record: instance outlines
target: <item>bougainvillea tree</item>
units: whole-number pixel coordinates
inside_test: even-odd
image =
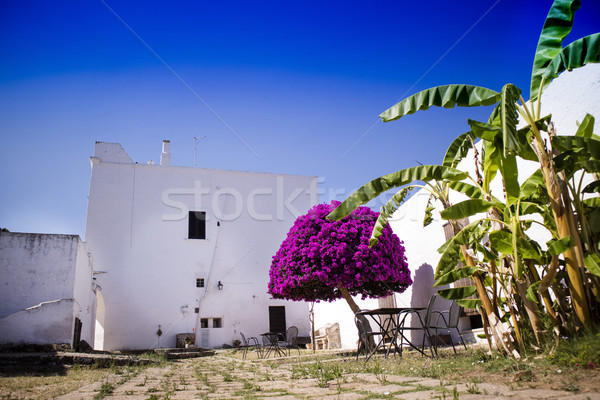
[[[351,296],[356,295],[373,298],[386,296],[396,292],[402,292],[412,283],[402,243],[387,225],[384,229],[377,245],[369,248],[368,244],[374,224],[379,214],[366,207],[359,207],[346,217],[338,221],[330,221],[325,217],[341,203],[333,200],[330,204],[322,204],[315,206],[306,214],[297,219],[272,261],[268,291],[273,297],[299,301],[332,301],[344,297],[354,312],[358,311],[358,307]]]

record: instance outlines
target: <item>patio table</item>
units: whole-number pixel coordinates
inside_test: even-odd
[[[391,348],[394,347],[394,355],[397,351],[402,355],[402,348],[398,346],[398,339],[400,334],[401,344],[404,341],[424,355],[423,350],[413,344],[404,334],[404,330],[410,330],[415,328],[408,328],[404,326],[407,315],[413,313],[418,317],[422,327],[424,327],[423,319],[421,312],[426,309],[422,307],[399,307],[394,308],[381,308],[369,310],[360,310],[354,315],[368,317],[377,324],[381,338],[373,350],[367,355],[366,360],[370,359],[370,357],[386,346],[386,340],[389,340],[389,345],[384,356],[388,356]]]
[[[263,349],[265,349],[264,358],[268,358],[270,353],[275,353],[279,356],[285,356],[287,351],[279,345],[280,333],[274,332],[265,332],[260,335],[267,340],[263,340]]]

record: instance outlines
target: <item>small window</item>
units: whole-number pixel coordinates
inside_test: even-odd
[[[201,318],[200,323],[200,327],[203,328],[208,328],[208,319],[206,318]]]
[[[196,315],[197,314],[199,313],[199,307],[196,307],[194,311],[195,311]]]
[[[189,216],[188,239],[206,239],[206,212],[198,211],[189,211]]]
[[[213,328],[222,328],[222,319],[220,318],[213,318]]]
[[[205,287],[204,286],[204,279],[202,278],[197,278],[196,281],[196,287],[201,288]]]

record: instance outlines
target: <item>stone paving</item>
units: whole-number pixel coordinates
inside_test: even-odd
[[[103,381],[86,386],[59,398],[63,400],[74,400],[100,398],[99,394],[105,394],[105,399],[151,400],[166,399],[234,399],[279,400],[315,399],[334,400],[357,400],[400,399],[409,400],[432,399],[458,399],[462,400],[483,399],[511,399],[534,400],[539,399],[600,400],[600,392],[577,393],[562,391],[533,389],[487,384],[447,384],[437,379],[361,373],[347,374],[327,382],[293,373],[294,365],[272,361],[243,361],[217,355],[212,357],[184,360],[167,364],[161,367],[150,367],[136,374],[113,375]]]

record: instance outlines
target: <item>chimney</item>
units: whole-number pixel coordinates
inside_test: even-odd
[[[163,140],[162,147],[162,151],[160,161],[160,165],[163,166],[170,166],[170,140]]]

